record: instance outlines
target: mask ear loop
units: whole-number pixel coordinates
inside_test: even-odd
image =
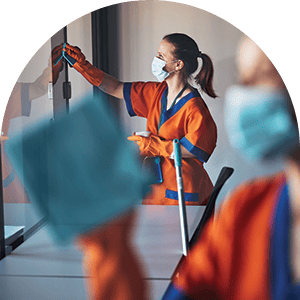
[[[166,64],[173,63],[180,61],[180,59],[178,59],[170,62],[166,62]]]
[[[166,65],[170,63],[174,63],[180,61],[180,59],[175,60],[170,62],[166,62],[165,65]],[[170,74],[175,72],[178,71],[178,67],[176,67],[173,71],[167,72]]]
[[[174,72],[180,71],[178,72],[180,72],[182,68],[179,69],[180,65],[180,62],[179,65],[176,66]],[[179,59],[174,62],[179,62],[182,60]]]

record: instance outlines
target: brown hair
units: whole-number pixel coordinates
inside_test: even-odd
[[[173,54],[176,59],[183,61],[187,77],[190,77],[197,70],[198,66],[198,57],[200,57],[203,63],[200,71],[195,77],[196,82],[206,94],[215,99],[217,96],[214,91],[212,84],[214,70],[212,62],[209,56],[201,52],[198,47],[195,41],[191,38],[185,34],[177,33],[166,35],[163,39],[171,43],[175,46],[175,50]]]

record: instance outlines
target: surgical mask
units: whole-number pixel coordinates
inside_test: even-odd
[[[153,61],[152,62],[152,72],[155,77],[161,82],[166,79],[169,75],[175,71],[175,70],[169,73],[164,70],[163,69],[167,63],[168,62],[163,61],[164,60],[157,58],[159,57],[154,57]],[[179,60],[174,60],[176,61],[169,62],[170,63],[178,61]]]
[[[261,87],[253,87],[233,86],[226,92],[225,101],[226,99],[225,112],[225,123],[229,139],[233,147],[240,151],[245,158],[250,162],[256,162],[261,160],[281,157],[294,148],[299,142],[299,134],[296,122],[293,118],[288,102],[288,95],[279,91],[272,90]]]

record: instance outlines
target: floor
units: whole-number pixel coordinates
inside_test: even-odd
[[[58,247],[54,244],[46,225],[37,232],[12,252],[0,261],[0,300],[62,300],[66,299],[79,300],[85,300],[86,296],[84,287],[86,279],[83,275],[81,267],[81,253],[73,246]],[[136,245],[147,269],[147,283],[151,286],[149,300],[157,300],[161,298],[169,283],[172,274],[182,255],[182,248],[180,232],[178,207],[159,208],[152,206],[143,206],[140,211],[135,236]],[[189,230],[190,234],[193,232],[203,212],[202,208],[197,210],[188,208]]]
[[[85,279],[82,273],[81,266],[81,254],[72,246],[60,248],[54,246],[47,230],[43,228],[26,241],[9,255],[0,261],[0,300],[58,300],[66,299],[79,300],[86,299],[84,284]],[[160,279],[156,280],[151,279],[147,281],[153,284],[151,291],[151,297],[148,299],[160,299],[170,280],[164,280]]]

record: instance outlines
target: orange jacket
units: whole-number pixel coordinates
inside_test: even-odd
[[[178,199],[175,168],[173,160],[169,158],[173,150],[172,142],[175,138],[179,139],[181,144],[191,153],[197,157],[195,158],[184,159],[182,168],[184,185],[185,199],[187,205],[193,205],[206,204],[213,188],[211,181],[207,173],[203,167],[203,163],[206,163],[216,146],[217,134],[217,128],[207,106],[199,94],[196,90],[186,95],[170,109],[161,111],[163,98],[167,91],[167,86],[166,82],[136,82],[132,83],[125,83],[124,88],[124,96],[128,112],[132,116],[137,116],[147,118],[147,131],[160,138],[163,142],[161,143],[168,155],[161,157],[161,163],[163,178],[163,183],[154,185],[152,192],[147,198],[143,200],[143,204],[157,204],[178,205]],[[161,126],[158,132],[159,122],[161,116]]]
[[[257,179],[240,186],[226,202],[215,219],[208,224],[199,240],[192,249],[186,261],[179,270],[179,276],[175,278],[174,284],[175,288],[193,299],[269,299],[269,284],[270,276],[269,257],[271,230],[273,216],[281,190],[285,185],[285,176],[281,173],[271,177]]]

